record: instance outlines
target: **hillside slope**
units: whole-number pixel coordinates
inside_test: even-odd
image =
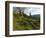
[[[37,18],[41,18],[38,16],[30,16],[32,15],[28,16],[26,14],[22,13],[23,14],[19,13],[20,14],[16,13],[18,14],[13,14],[13,30],[36,30],[40,29],[40,20],[39,19],[35,20]],[[34,20],[34,18],[35,18],[35,19]]]

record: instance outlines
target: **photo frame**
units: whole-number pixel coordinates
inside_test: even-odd
[[[40,3],[30,2],[24,2],[10,1],[6,1],[5,4],[5,36],[8,37],[18,36],[22,36],[35,35],[44,35],[45,33],[45,4],[44,3]]]

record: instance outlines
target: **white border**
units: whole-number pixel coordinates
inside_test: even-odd
[[[10,9],[9,14],[10,18],[9,16],[9,33],[10,35],[14,35],[25,34],[34,34],[39,33],[43,33],[43,6],[41,5],[35,5],[29,4],[31,5],[27,4],[22,4],[14,3],[10,3],[9,8]],[[13,31],[13,7],[40,7],[41,11],[40,12],[40,18],[41,16],[40,22],[41,20],[40,25],[40,30],[31,30],[19,31]]]

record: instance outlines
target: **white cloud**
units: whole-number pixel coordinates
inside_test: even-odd
[[[30,12],[31,14],[32,15],[40,14],[40,8],[38,7],[39,8],[33,7],[29,8],[31,9],[27,9],[24,11],[26,15],[27,13],[28,17]]]

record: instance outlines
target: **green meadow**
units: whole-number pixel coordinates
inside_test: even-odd
[[[23,13],[24,12],[16,13],[17,12],[13,13],[13,29],[14,31],[19,30],[39,30],[40,28],[40,15],[36,15],[32,16],[31,13],[29,16]]]

